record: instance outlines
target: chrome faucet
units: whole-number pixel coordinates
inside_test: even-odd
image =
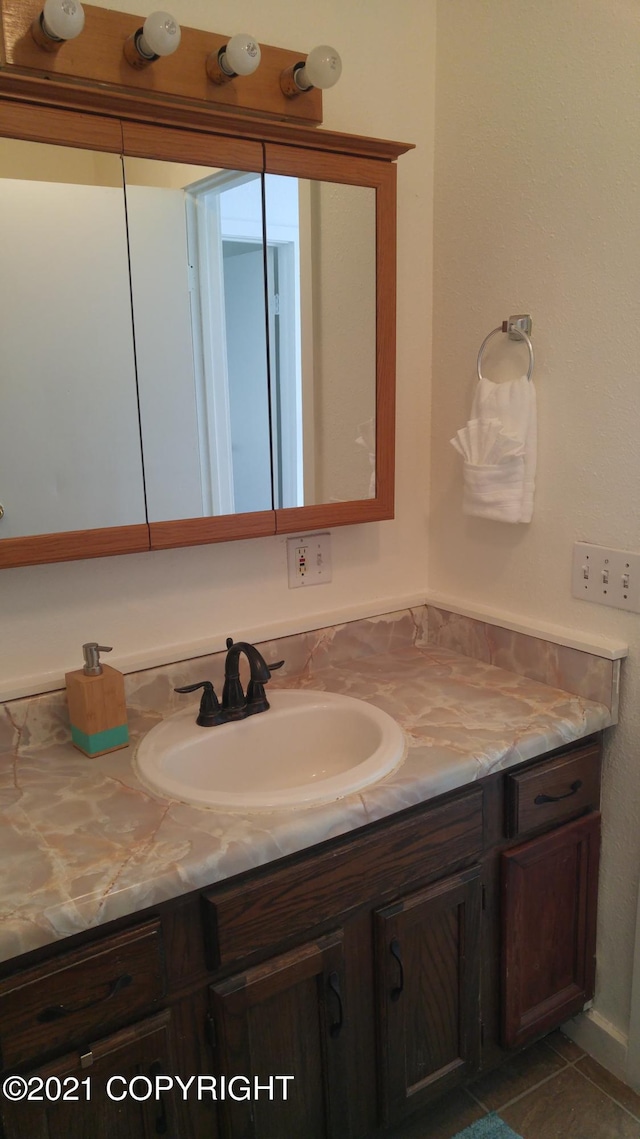
[[[198,716],[196,721],[200,726],[207,727],[245,718],[250,715],[265,711],[270,707],[263,687],[270,678],[273,671],[283,666],[284,660],[267,664],[258,649],[248,642],[233,642],[232,638],[226,638],[227,653],[225,664],[225,677],[221,704],[217,697],[210,680],[174,689],[179,693],[189,693],[204,688]],[[250,678],[245,695],[240,679],[239,663],[241,654],[246,655],[250,669]]]

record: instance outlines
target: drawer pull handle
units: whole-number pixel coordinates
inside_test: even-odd
[[[570,786],[570,790],[564,794],[556,796],[550,796],[546,794],[539,794],[534,800],[534,805],[539,805],[557,802],[575,795],[582,787],[582,780],[577,779]]]
[[[390,943],[390,953],[397,962],[399,969],[399,985],[393,988],[390,994],[391,1000],[396,1001],[399,999],[404,989],[404,970],[401,955],[399,942],[397,938],[393,938]]]
[[[47,1006],[35,1017],[39,1023],[49,1023],[99,1005],[109,1001],[132,983],[133,979],[130,974],[124,974],[109,983],[108,991],[105,995],[73,1007],[68,1007],[63,1005]]]
[[[338,1005],[338,1019],[331,1024],[329,1029],[329,1033],[332,1038],[338,1037],[341,1032],[344,1021],[344,1011],[340,985],[340,979],[337,972],[333,971],[328,976],[328,984],[329,988],[336,997]]]

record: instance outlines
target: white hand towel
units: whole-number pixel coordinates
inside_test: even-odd
[[[526,376],[499,385],[484,378],[479,381],[473,400],[470,421],[450,442],[465,458],[463,510],[465,514],[514,523],[531,521],[535,481],[537,429],[535,388]]]

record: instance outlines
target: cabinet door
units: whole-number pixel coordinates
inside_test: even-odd
[[[596,909],[600,832],[600,814],[594,813],[502,854],[503,948],[503,1044],[508,1047],[520,1046],[577,1013],[593,995],[595,972]]]
[[[277,306],[274,289],[270,298],[270,326],[278,314],[279,334],[271,336],[280,362],[280,387],[286,394],[287,326],[300,346],[300,373],[297,397],[300,441],[304,462],[298,471],[293,456],[281,464],[280,492],[276,504],[277,534],[394,517],[394,479],[396,170],[392,163],[266,143],[265,148],[267,241],[279,247]],[[287,289],[286,237],[299,273],[295,292]],[[282,226],[284,201],[294,200],[296,228]],[[292,449],[286,426],[287,394],[280,400],[284,444]]]
[[[335,933],[277,957],[210,987],[219,1073],[226,1078],[226,1092],[219,1094],[222,1130],[225,1139],[281,1139],[288,1135],[314,1139],[349,1139],[350,1131],[345,1079],[347,1030],[344,993],[342,935]],[[230,1087],[229,1080],[233,1075],[246,1077]],[[276,1078],[283,1076],[294,1077],[286,1082]]]
[[[382,1108],[386,1124],[412,1112],[450,1086],[468,1077],[478,1065],[480,1037],[479,974],[480,894],[479,868],[475,867],[375,912],[382,1088]]]
[[[165,1012],[88,1046],[81,1058],[77,1052],[24,1075],[30,1094],[43,1099],[10,1104],[4,1097],[1,1108],[4,1139],[96,1139],[150,1139],[156,1135],[175,1135],[172,1106],[165,1094],[155,1095],[155,1076],[174,1072],[168,1036],[170,1014]],[[130,1081],[135,1077],[142,1077],[133,1087],[134,1096],[129,1094]],[[148,1079],[152,1082],[153,1092],[145,1099],[149,1088]],[[109,1085],[111,1076],[118,1077]]]

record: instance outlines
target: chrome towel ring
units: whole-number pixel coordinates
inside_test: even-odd
[[[492,330],[484,339],[479,350],[477,360],[477,374],[479,380],[483,378],[481,369],[483,353],[489,341],[496,335],[502,333],[508,334],[511,339],[521,340],[526,343],[529,353],[529,367],[527,373],[527,380],[531,380],[534,367],[534,351],[530,336],[532,325],[531,317],[527,315],[522,316],[513,316],[506,320],[498,327]]]

